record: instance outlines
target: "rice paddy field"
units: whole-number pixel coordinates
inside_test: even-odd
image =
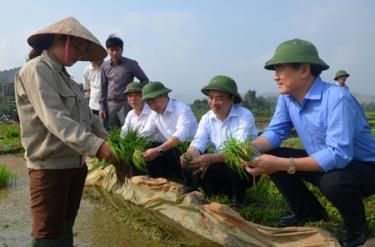
[[[262,176],[256,186],[249,188],[246,195],[246,204],[244,208],[240,209],[239,213],[247,220],[269,226],[274,226],[278,219],[280,217],[290,213],[284,200],[277,189],[267,176]],[[2,124],[0,127],[0,154],[9,153],[19,153],[23,151],[22,147],[20,143],[19,128],[17,124]],[[308,184],[309,188],[314,192],[320,201],[326,208],[330,218],[329,222],[308,223],[307,226],[315,226],[329,231],[333,233],[337,233],[341,230],[342,220],[338,212],[320,193],[317,189]],[[375,196],[372,196],[364,199],[367,215],[367,219],[371,237],[375,237]],[[286,147],[303,148],[303,147],[298,137],[294,137],[287,140],[282,145]],[[226,204],[230,203],[229,198],[221,195],[209,196],[209,200]],[[372,129],[372,133],[375,137],[375,112],[370,112],[366,114]],[[1,164],[0,167],[0,187],[2,182],[1,177],[3,173],[6,173],[10,171],[3,172]],[[8,174],[8,178],[12,176]]]

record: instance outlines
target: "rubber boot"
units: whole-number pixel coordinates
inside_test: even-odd
[[[58,239],[57,246],[58,247],[72,247],[73,245],[73,231],[74,219],[67,219],[64,224],[64,228],[62,236]]]
[[[48,239],[38,238],[32,237],[31,246],[32,247],[57,247],[58,239]]]

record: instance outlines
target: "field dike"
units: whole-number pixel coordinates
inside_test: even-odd
[[[263,226],[245,220],[236,212],[226,205],[215,203],[202,204],[205,200],[203,195],[199,192],[194,192],[184,195],[180,193],[181,185],[161,178],[155,179],[145,176],[136,176],[131,178],[127,178],[123,184],[119,181],[112,166],[102,168],[98,168],[89,172],[86,181],[86,186],[100,194],[108,201],[117,208],[124,207],[124,202],[130,202],[145,209],[159,219],[169,229],[173,229],[173,235],[179,234],[191,239],[196,239],[196,241],[190,243],[194,246],[216,246],[218,245],[232,247],[248,246],[259,247],[266,247],[272,246],[276,247],[309,246],[336,247],[340,246],[336,239],[327,232],[317,228],[311,227],[298,227],[278,228]],[[206,242],[203,244],[201,239],[206,239]],[[200,238],[194,237],[194,235],[200,236]]]

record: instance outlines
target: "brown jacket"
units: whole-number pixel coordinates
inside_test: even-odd
[[[97,136],[105,137],[106,132],[100,123],[98,118],[92,114],[76,82],[72,80],[63,67],[49,52],[45,50],[42,55],[29,61],[24,65],[16,76],[15,81],[15,88],[17,107],[20,121],[22,146],[24,146],[26,159],[28,168],[37,169],[62,169],[82,167],[84,163],[83,155],[95,156],[104,139]]]

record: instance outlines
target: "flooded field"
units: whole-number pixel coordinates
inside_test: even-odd
[[[150,217],[147,212],[134,205],[124,205],[124,210],[116,210],[110,204],[106,203],[104,198],[97,200],[98,195],[89,190],[84,193],[85,195],[80,208],[74,230],[75,236],[75,246],[130,246],[145,247],[153,246],[157,247],[178,246],[211,246],[198,239],[190,239],[178,230],[174,228],[166,226],[165,228],[159,226],[165,223],[155,222],[155,218]],[[0,189],[0,247],[10,246],[27,246],[30,241],[31,221],[27,172],[21,155],[0,155],[0,163],[5,165],[18,176],[16,184],[6,188]]]

